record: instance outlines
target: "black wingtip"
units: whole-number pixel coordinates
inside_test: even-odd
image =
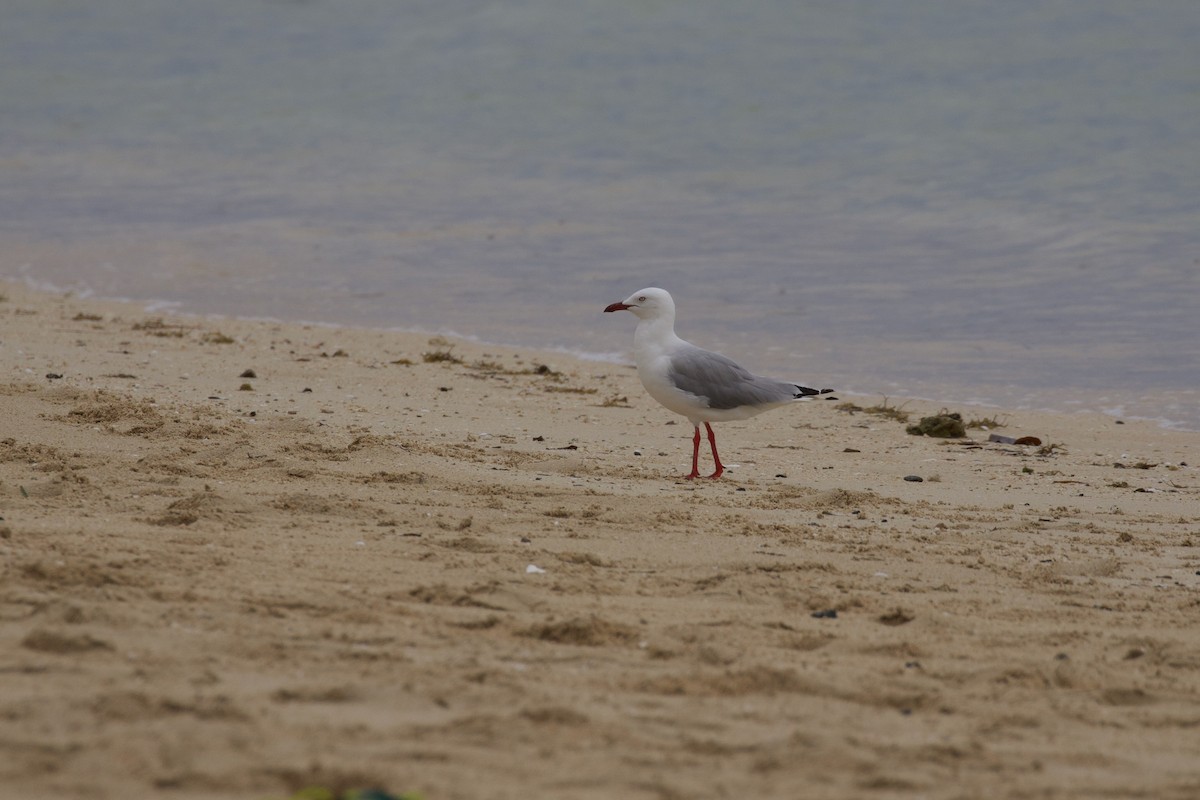
[[[836,390],[827,388],[825,389],[813,389],[813,388],[796,385],[794,386],[798,391],[797,397],[803,397],[831,393]]]

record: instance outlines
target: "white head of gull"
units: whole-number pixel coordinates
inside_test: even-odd
[[[634,339],[634,356],[639,377],[649,395],[668,409],[687,418],[694,425],[692,470],[685,478],[699,478],[698,463],[701,438],[700,425],[704,425],[715,465],[711,478],[719,478],[725,470],[718,456],[711,422],[746,419],[768,410],[832,391],[828,389],[814,389],[789,382],[754,375],[725,356],[698,347],[678,337],[674,331],[675,305],[671,295],[662,288],[645,288],[605,308],[605,312],[628,310],[639,319]]]

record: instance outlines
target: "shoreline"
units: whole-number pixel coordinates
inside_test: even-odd
[[[159,313],[126,303],[42,292],[10,284],[0,305],[3,426],[0,436],[0,652],[0,757],[7,786],[21,796],[283,797],[308,785],[418,792],[427,798],[522,797],[793,797],[802,785],[821,797],[1194,797],[1200,785],[1186,731],[1200,714],[1200,657],[1193,626],[1200,595],[1200,434],[1099,415],[983,410],[1007,425],[954,440],[912,436],[898,420],[846,407],[879,400],[842,394],[717,427],[728,472],[722,481],[678,481],[690,461],[690,426],[646,397],[631,367],[430,334]],[[1041,438],[1041,448],[987,442],[989,433]],[[945,404],[907,400],[912,422]]]
[[[211,321],[230,320],[271,325],[293,325],[356,331],[373,331],[409,336],[441,337],[499,349],[533,351],[585,362],[595,362],[620,366],[632,366],[628,348],[620,351],[588,351],[569,346],[510,343],[465,333],[449,327],[435,330],[417,326],[359,326],[349,323],[280,318],[268,316],[235,316],[183,310],[183,301],[161,299],[140,301],[129,298],[100,296],[92,290],[63,287],[26,277],[20,278],[0,278],[0,295],[6,286],[21,291],[67,297],[140,309],[145,313]],[[1182,432],[1200,432],[1200,424],[1164,416],[1149,416],[1125,413],[1124,406],[1085,408],[1082,401],[1068,398],[1095,393],[1085,389],[1055,389],[1038,401],[1014,404],[987,398],[953,399],[956,392],[971,393],[968,386],[945,387],[948,399],[938,400],[924,393],[847,390],[842,393],[863,397],[878,397],[884,403],[891,398],[923,405],[952,405],[1021,413],[1052,414],[1099,414],[1116,420],[1152,423],[1166,430]],[[1076,404],[1082,407],[1076,409],[1038,405],[1051,395],[1058,397],[1061,406]],[[1130,398],[1124,398],[1121,402],[1129,403]]]

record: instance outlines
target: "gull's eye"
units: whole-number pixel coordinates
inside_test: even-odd
[[[647,298],[645,297],[647,296],[641,296],[638,298],[639,302],[645,302]]]

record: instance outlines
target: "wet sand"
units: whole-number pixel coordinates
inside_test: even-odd
[[[679,481],[689,466],[691,427],[648,399],[631,368],[543,353],[391,332],[150,314],[134,305],[87,300],[0,286],[0,499],[0,774],[5,795],[26,798],[280,798],[303,786],[377,787],[435,798],[1193,798],[1200,795],[1195,739],[1200,712],[1200,435],[1096,415],[1050,415],[959,406],[965,418],[996,418],[1005,437],[1039,436],[1043,447],[995,444],[978,428],[960,440],[911,436],[901,422],[844,405],[875,406],[881,398],[839,396],[716,427],[727,476],[719,481]],[[916,420],[939,405],[894,400]]]

